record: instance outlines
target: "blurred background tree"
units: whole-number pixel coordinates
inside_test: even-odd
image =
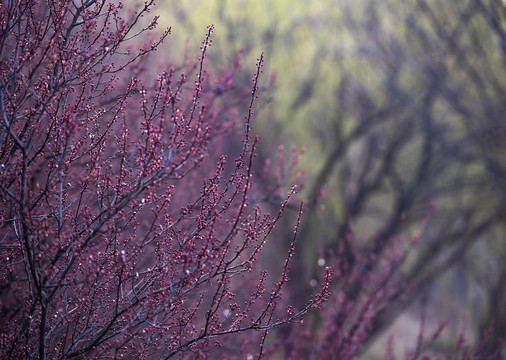
[[[267,56],[266,74],[276,74],[276,82],[266,75],[256,130],[263,135],[262,158],[274,158],[279,144],[307,146],[307,151],[297,167],[306,172],[304,196],[309,207],[292,272],[291,301],[302,305],[310,293],[312,280],[318,277],[319,268],[335,249],[341,249],[338,265],[343,270],[355,267],[356,249],[371,252],[380,259],[389,248],[388,239],[403,236],[413,241],[404,242],[408,248],[417,245],[406,264],[404,276],[415,285],[407,299],[394,296],[390,305],[375,318],[371,342],[417,299],[422,289],[426,289],[431,316],[436,319],[448,318],[452,329],[466,319],[471,334],[476,336],[490,319],[494,319],[490,347],[506,332],[506,266],[502,260],[505,254],[506,182],[506,123],[506,8],[501,0],[465,0],[452,2],[441,0],[353,0],[292,1],[190,0],[183,2],[172,0],[164,2],[161,19],[174,28],[171,41],[184,45],[189,35],[191,47],[196,47],[205,26],[212,23],[216,25],[215,47],[210,55],[212,64],[227,63],[242,48],[245,62],[254,62],[262,50]],[[351,300],[357,298],[363,289],[358,285],[345,294]],[[287,235],[279,246],[286,249],[291,228],[287,227]],[[457,330],[449,332],[449,340],[456,340]],[[359,241],[364,237],[377,239],[371,242]],[[245,73],[243,79],[248,82],[251,74]]]

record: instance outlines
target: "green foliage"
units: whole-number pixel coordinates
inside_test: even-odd
[[[506,11],[503,2],[491,0],[467,0],[455,2],[435,0],[284,1],[201,1],[168,1],[163,18],[176,29],[173,41],[183,41],[188,34],[194,47],[205,25],[215,23],[218,48],[213,50],[214,64],[227,63],[239,49],[244,49],[244,61],[253,61],[263,51],[267,59],[266,74],[276,72],[276,83],[263,89],[264,102],[258,114],[259,130],[265,142],[307,145],[308,150],[299,166],[307,172],[307,186],[303,195],[310,204],[324,187],[329,192],[321,202],[325,207],[323,213],[316,208],[307,218],[303,232],[309,238],[318,240],[301,243],[299,263],[305,263],[302,284],[316,274],[314,259],[342,243],[352,223],[359,231],[376,232],[381,237],[420,234],[423,243],[408,263],[407,278],[417,281],[424,277],[433,279],[456,264],[479,274],[493,258],[492,274],[484,292],[505,287],[500,276],[504,271],[498,260],[505,251],[496,243],[505,230],[503,220],[506,215],[506,159],[503,154],[506,143],[506,127],[503,120],[506,108]],[[479,288],[472,276],[450,278],[469,287]],[[499,300],[490,300],[490,308],[504,305],[504,296]],[[472,252],[478,242],[486,244],[476,257]],[[375,250],[379,257],[386,247],[380,243]],[[469,292],[458,298],[465,307]],[[505,328],[506,317],[501,317],[498,329]],[[272,156],[272,149],[263,149],[264,156]],[[439,288],[444,297],[450,296],[446,290]],[[324,249],[317,249],[315,243],[323,243]],[[432,205],[435,213],[426,218]],[[245,74],[243,80],[247,81],[252,74]],[[479,327],[479,319],[470,326]],[[271,84],[267,75],[263,82]],[[488,316],[484,312],[476,318]]]

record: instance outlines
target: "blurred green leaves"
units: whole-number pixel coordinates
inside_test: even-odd
[[[373,250],[381,258],[388,238],[420,232],[422,245],[411,261],[406,277],[416,281],[424,277],[435,278],[456,264],[469,264],[470,273],[485,265],[483,259],[499,259],[504,250],[497,246],[497,236],[504,233],[504,218],[506,214],[506,127],[504,120],[506,107],[506,9],[498,0],[466,0],[455,2],[440,0],[377,1],[373,0],[279,1],[192,0],[183,2],[167,0],[162,19],[174,27],[174,40],[180,49],[188,35],[195,49],[207,24],[216,24],[215,40],[211,63],[217,66],[231,61],[239,49],[244,49],[245,71],[243,81],[248,81],[255,60],[262,51],[266,56],[264,83],[268,85],[270,73],[276,72],[276,83],[263,91],[256,129],[273,148],[262,148],[263,157],[272,156],[277,143],[308,145],[308,150],[299,166],[307,172],[307,187],[303,196],[310,202],[325,188],[329,193],[322,201],[326,211],[308,214],[304,233],[306,238],[317,239],[324,249],[316,249],[316,241],[302,243],[297,264],[306,263],[298,272],[304,283],[314,276],[315,266],[311,264],[319,251],[329,251],[344,241],[352,248],[354,239],[345,240],[351,225],[384,238]],[[472,252],[480,242],[490,245],[480,253],[478,261]],[[500,277],[493,277],[489,289],[502,288]],[[435,208],[428,225],[424,226],[431,205]],[[492,272],[503,273],[501,266],[496,266]],[[465,304],[467,295],[461,293],[460,301]]]

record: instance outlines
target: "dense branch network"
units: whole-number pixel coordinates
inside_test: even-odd
[[[159,39],[139,45],[140,36],[156,26],[156,19],[144,27],[141,18],[149,12],[152,1],[135,13],[126,12],[121,3],[102,1],[50,1],[41,3],[25,0],[2,5],[0,12],[2,28],[0,47],[0,108],[2,119],[0,159],[1,279],[0,301],[2,306],[1,355],[7,358],[63,359],[129,356],[167,358],[186,352],[194,355],[207,352],[218,344],[215,339],[252,330],[265,331],[297,319],[326,300],[326,283],[320,295],[294,314],[284,316],[278,304],[287,275],[270,287],[265,271],[260,273],[257,258],[295,190],[289,193],[274,217],[263,211],[260,205],[250,206],[256,138],[251,136],[251,124],[263,60],[259,59],[245,122],[244,144],[231,168],[218,139],[234,135],[239,125],[234,110],[217,104],[217,97],[227,95],[234,85],[230,73],[213,80],[204,64],[213,29],[210,25],[197,60],[187,59],[186,71],[178,77],[175,65],[163,64],[164,71],[151,82],[150,59],[171,30],[164,31]],[[220,92],[208,91],[216,80],[220,85]],[[281,271],[286,274],[289,264],[287,259]],[[189,80],[196,75],[194,86]],[[265,336],[256,343],[259,347]]]

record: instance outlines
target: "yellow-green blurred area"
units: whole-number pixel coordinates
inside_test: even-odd
[[[449,354],[465,318],[470,337],[478,335],[490,319],[495,319],[491,339],[506,334],[506,268],[504,264],[506,205],[506,10],[500,0],[381,0],[322,0],[318,1],[286,0],[189,0],[185,1],[165,0],[158,7],[161,27],[172,26],[167,55],[176,63],[182,61],[185,47],[189,40],[191,51],[197,52],[209,24],[215,24],[213,44],[209,52],[208,64],[215,68],[230,66],[239,49],[244,51],[243,86],[249,86],[257,59],[263,51],[266,58],[260,98],[256,104],[255,131],[262,135],[261,158],[276,157],[278,144],[308,146],[298,169],[306,172],[306,187],[302,195],[308,205],[292,272],[297,281],[288,293],[300,305],[311,293],[310,281],[318,276],[318,258],[327,256],[344,241],[346,249],[355,246],[364,231],[366,238],[380,238],[369,250],[379,257],[390,251],[388,238],[405,236],[405,248],[413,248],[412,237],[419,237],[419,246],[412,249],[405,266],[405,278],[415,284],[410,300],[385,312],[378,320],[377,334],[418,335],[417,301],[420,293],[427,291],[430,321],[449,320],[449,330],[438,347]],[[354,266],[351,251],[341,260]],[[279,242],[280,255],[291,238]],[[269,84],[273,72],[277,81]],[[350,235],[350,224],[357,233]],[[375,355],[368,351],[363,358]]]

